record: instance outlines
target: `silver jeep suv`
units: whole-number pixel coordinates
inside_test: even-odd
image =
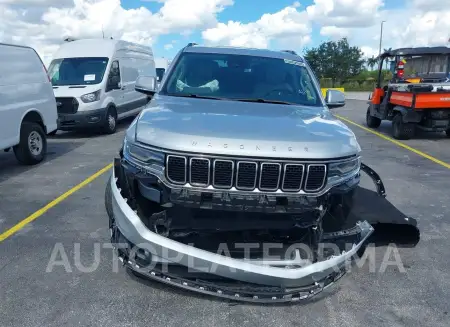
[[[346,272],[346,264],[362,246],[374,229],[368,222],[348,220],[361,171],[360,147],[352,131],[332,115],[330,108],[344,106],[344,94],[329,90],[324,99],[317,79],[305,59],[291,51],[277,51],[224,47],[207,47],[190,44],[178,53],[156,92],[156,79],[151,76],[139,76],[135,89],[148,95],[152,100],[129,127],[106,190],[106,208],[110,218],[111,237],[123,262],[137,274],[191,290],[241,300],[271,302],[306,299],[331,285]]]

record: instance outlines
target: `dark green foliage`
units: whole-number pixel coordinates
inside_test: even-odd
[[[363,70],[365,62],[366,62],[363,56],[363,53],[360,48],[354,46],[350,46],[347,39],[345,38],[337,41],[328,41],[323,43],[316,48],[307,49],[305,53],[305,57],[319,78],[331,78],[333,87],[338,83],[351,77],[357,76]]]

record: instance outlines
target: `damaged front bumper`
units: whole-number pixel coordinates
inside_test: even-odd
[[[212,252],[179,242],[154,232],[145,225],[136,211],[131,208],[121,188],[126,186],[118,185],[121,166],[116,164],[108,183],[105,198],[107,211],[110,217],[110,225],[114,242],[122,240],[128,244],[128,249],[119,251],[119,258],[130,268],[141,275],[183,288],[203,293],[245,301],[262,302],[282,302],[306,299],[319,293],[331,285],[344,275],[349,264],[375,229],[367,222],[359,222],[350,229],[322,235],[322,241],[332,243],[350,243],[350,247],[319,260],[302,259],[297,248],[293,257],[278,259],[239,259]],[[207,281],[201,278],[185,278],[172,272],[160,268],[163,263],[184,268],[195,273],[223,278],[224,280],[237,282],[231,285]],[[148,260],[143,263],[139,261],[137,253],[142,250]],[[384,194],[384,189],[379,190],[379,194]]]

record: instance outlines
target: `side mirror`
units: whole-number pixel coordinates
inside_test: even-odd
[[[336,90],[327,90],[326,93],[325,101],[329,109],[341,107],[345,106],[345,96],[343,92]]]
[[[144,94],[149,95],[151,96],[155,94],[157,90],[157,78],[153,76],[139,76],[136,82],[135,86],[135,90]]]

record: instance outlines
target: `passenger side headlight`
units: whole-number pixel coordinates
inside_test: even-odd
[[[84,103],[88,103],[96,101],[98,101],[100,97],[100,90],[94,92],[82,95],[80,98]]]
[[[123,152],[125,159],[139,165],[143,165],[145,166],[154,164],[162,166],[164,165],[164,157],[165,159],[164,153],[152,150],[135,144],[126,138],[124,138]]]
[[[361,163],[361,158],[359,157],[354,159],[346,161],[335,163],[330,163],[328,169],[328,181],[332,183],[336,183],[342,181],[351,176],[359,172]]]

